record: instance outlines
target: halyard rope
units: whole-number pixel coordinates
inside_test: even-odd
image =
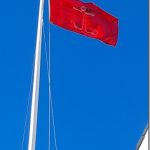
[[[25,120],[24,124],[23,135],[21,145],[21,150],[23,150],[24,146],[24,142],[25,138],[26,129],[28,118],[29,110],[30,106],[29,108],[30,104],[32,89],[33,78],[34,68],[34,64],[33,62],[31,77],[30,82],[29,93],[27,102],[27,106],[25,116]],[[35,57],[34,58],[35,60]]]
[[[44,24],[43,22],[43,33],[44,37],[45,51],[46,56],[47,68],[48,77],[49,95],[49,142],[48,140],[49,145],[48,147],[49,149],[47,150],[50,150],[50,140],[51,142],[50,137],[50,128],[51,122],[52,120],[52,124],[54,136],[54,140],[55,150],[57,150],[57,146],[58,148],[57,144],[56,131],[54,116],[53,102],[51,94],[51,79],[50,74],[51,76],[50,72],[51,74],[50,69],[50,29],[49,32],[49,40],[48,38],[49,42],[49,48],[48,46],[49,54],[49,58],[47,52],[47,47],[45,35]]]

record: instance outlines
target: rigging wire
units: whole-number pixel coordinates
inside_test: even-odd
[[[51,76],[50,72],[50,68],[51,70],[50,65],[50,29],[49,32],[49,49],[48,47],[49,52],[49,56],[48,58],[47,47],[45,35],[44,22],[43,24],[43,33],[44,37],[45,51],[46,56],[47,68],[48,78],[49,94],[49,142],[48,140],[49,146],[49,150],[50,150],[50,128],[51,122],[52,120],[52,124],[54,135],[54,140],[55,150],[57,150],[58,145],[57,147],[57,145],[56,130],[54,117],[54,113],[53,102],[51,92],[51,81],[50,74]]]
[[[28,118],[29,110],[30,106],[29,108],[30,104],[30,103],[32,88],[33,79],[34,67],[34,63],[33,63],[31,76],[29,89],[29,93],[27,102],[27,106],[25,116],[25,120],[24,124],[23,133],[21,145],[21,150],[23,150],[24,146],[25,137],[27,124]],[[35,60],[35,57],[34,58]]]
[[[25,120],[24,124],[23,133],[21,144],[21,150],[25,149],[24,148],[25,137],[27,124],[28,119],[29,115],[30,102],[32,93],[33,80],[34,72],[34,68],[35,56],[34,54],[34,59],[32,60],[34,60],[32,64],[33,64],[32,69],[31,77],[30,82],[29,93],[27,102],[27,106],[25,116]],[[35,1],[36,0],[32,0],[33,4],[36,4]],[[33,11],[34,14],[36,12],[34,8]],[[33,6],[36,7],[36,5]]]
[[[50,137],[51,133],[51,106],[50,108],[51,104],[50,106],[51,102],[50,104],[51,96],[50,97],[51,93],[51,89],[49,85],[49,91],[48,89],[49,93],[49,98],[48,107],[49,105],[48,110],[48,114],[49,112],[48,119],[48,129],[49,127],[48,132],[48,144],[49,142],[48,146],[48,150],[50,150],[51,144],[50,140],[51,142],[51,135]],[[48,33],[49,31],[48,36],[48,49],[49,57],[49,61],[46,61],[49,63],[47,65],[49,72],[48,78],[50,82],[50,71],[51,73],[50,66],[50,25],[48,22]],[[50,0],[48,0],[48,10],[47,8],[48,12],[48,18],[50,18]],[[50,86],[50,83],[49,84]]]

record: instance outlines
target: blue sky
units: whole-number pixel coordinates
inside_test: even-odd
[[[135,150],[136,145],[147,123],[148,117],[148,0],[124,0],[120,1],[116,0],[107,0],[103,1],[93,0],[96,4],[119,19],[119,38],[116,48],[107,45],[97,40],[82,36],[55,26],[51,24],[51,64],[52,94],[54,109],[58,150],[111,150]],[[9,150],[21,149],[21,145],[26,111],[28,101],[33,62],[36,36],[37,17],[39,0],[29,0],[23,1],[15,0],[11,1],[2,1],[0,7],[0,16],[1,20],[0,29],[0,69],[1,67],[0,81],[0,149]],[[48,86],[44,48],[44,43],[42,47],[41,79],[37,141],[36,150],[46,150],[48,143]],[[46,1],[44,16],[46,38],[48,41],[48,24],[47,3]],[[25,150],[27,147],[27,143],[29,119],[28,121],[24,146]],[[52,140],[52,148],[54,149]]]

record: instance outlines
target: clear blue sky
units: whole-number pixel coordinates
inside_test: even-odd
[[[52,95],[54,106],[54,110],[58,150],[135,150],[136,145],[147,123],[148,117],[148,0],[100,0],[92,0],[96,4],[119,19],[119,40],[116,48],[106,45],[99,41],[70,32],[52,25],[51,28],[51,47]],[[21,144],[30,84],[35,45],[38,8],[39,3],[38,0],[28,0],[24,1],[16,0],[9,0],[7,1],[1,1],[0,8],[0,16],[1,20],[0,27],[0,67],[1,71],[0,76],[0,150],[21,150]],[[48,141],[48,88],[44,47],[42,45],[42,61],[41,80],[37,140],[37,146],[36,150],[46,150]],[[47,2],[46,3],[44,16],[45,28],[48,32]],[[28,126],[27,126],[24,150],[27,146]]]

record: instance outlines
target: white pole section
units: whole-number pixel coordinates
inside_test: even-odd
[[[142,140],[142,142],[139,148],[139,149],[136,150],[148,150],[148,129],[145,134],[146,135],[142,135],[144,136]]]
[[[150,150],[150,0],[148,0],[148,6],[149,4],[148,9],[148,109],[149,107],[148,112],[148,150]]]
[[[29,137],[28,146],[28,150],[35,150],[36,138],[37,121],[38,108],[39,92],[40,73],[41,56],[41,50],[42,38],[42,34],[43,18],[44,2],[44,0],[40,0],[39,13],[38,19],[37,36],[36,43],[35,54],[34,71],[33,87],[32,96],[31,112],[30,121],[30,126]]]

